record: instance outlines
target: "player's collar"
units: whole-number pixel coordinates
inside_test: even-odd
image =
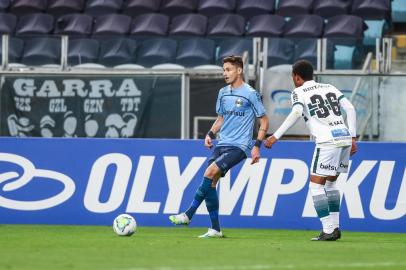
[[[304,87],[317,83],[313,80],[310,80],[305,82],[303,84]]]

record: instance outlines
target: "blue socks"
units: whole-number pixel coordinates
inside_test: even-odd
[[[212,225],[212,229],[214,229],[220,232],[219,217],[219,201],[217,193],[216,188],[212,187],[211,188],[212,180],[206,177],[204,177],[203,181],[199,187],[196,191],[194,199],[191,204],[189,208],[185,213],[188,217],[190,221],[204,199],[207,207],[211,221]]]
[[[207,194],[206,193],[205,203],[206,201],[207,210],[208,210],[212,225],[212,229],[214,229],[219,232],[220,232],[220,227],[219,220],[218,215],[219,217],[219,201],[217,193],[216,188],[211,187]]]
[[[190,221],[202,202],[205,198],[207,193],[211,188],[212,180],[206,177],[204,177],[203,181],[199,187],[196,191],[194,199],[192,202],[191,206],[189,208],[185,213],[188,217]]]

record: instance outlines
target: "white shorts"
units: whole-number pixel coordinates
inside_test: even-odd
[[[313,156],[311,167],[311,175],[326,176],[335,176],[339,174],[348,172],[349,159],[350,155],[351,146],[339,147],[324,147],[316,145]]]

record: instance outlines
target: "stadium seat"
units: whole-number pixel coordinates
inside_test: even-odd
[[[295,37],[314,38],[322,37],[324,24],[324,19],[317,15],[299,15],[291,18],[286,24],[283,35],[286,37]]]
[[[55,34],[64,34],[72,36],[86,36],[91,34],[93,25],[93,19],[90,15],[84,14],[70,14],[59,17],[57,20],[55,28]]]
[[[312,63],[312,64],[315,68],[317,65],[317,40],[315,39],[302,39],[296,41],[296,45],[294,53],[294,57],[293,62],[303,59],[307,60]]]
[[[376,39],[379,38],[383,37],[384,30],[385,31],[388,27],[388,26],[385,20],[365,20],[365,24],[369,27],[368,28],[364,33],[364,37],[363,44],[367,46],[375,46],[376,44]]]
[[[388,19],[390,14],[391,5],[390,4],[390,0],[353,0],[352,6],[351,9],[351,14],[356,15],[368,20],[381,20]]]
[[[316,0],[314,1],[313,12],[314,14],[327,18],[332,17],[338,15],[348,14],[350,6],[352,0]]]
[[[402,0],[393,0],[392,5],[392,13],[391,18],[392,16],[392,21],[395,22],[406,23],[406,1]]]
[[[0,0],[0,12],[5,12],[8,8],[10,4],[10,0]]]
[[[294,55],[295,46],[294,42],[288,39],[276,38],[270,38],[268,42],[268,51],[267,49],[268,55],[268,67],[285,64],[292,64]]]
[[[151,67],[151,69],[160,69],[164,70],[171,69],[184,69],[185,67],[181,65],[177,64],[167,63],[163,63],[165,64],[158,64]]]
[[[183,14],[192,13],[196,12],[198,4],[198,0],[186,0],[188,1],[182,0],[167,0],[163,1],[161,6],[160,8],[160,12],[167,15],[171,17],[177,16]]]
[[[3,34],[13,34],[16,27],[17,18],[14,14],[4,13],[0,13],[0,33]]]
[[[208,22],[208,26],[207,35],[214,36],[243,36],[245,29],[245,20],[242,16],[235,14],[224,14],[209,18]]]
[[[126,0],[124,3],[123,9],[123,13],[132,17],[133,17],[144,14],[158,12],[161,4],[161,0],[147,0],[149,1],[141,0]]]
[[[33,13],[39,13],[44,12],[47,8],[47,0],[13,0],[10,5],[9,11],[12,13],[20,16],[21,15]]]
[[[69,40],[68,51],[68,63],[70,66],[82,64],[87,63],[94,63],[98,62],[99,52],[99,46],[100,46],[98,41],[93,39],[79,38],[81,39],[73,39]]]
[[[275,9],[275,0],[240,0],[237,6],[237,12],[238,14],[243,16],[248,21],[251,17],[260,15],[274,13]]]
[[[102,41],[100,46],[100,50],[99,63],[109,67],[115,66],[123,64],[127,64],[134,63],[136,54],[137,47],[137,43],[135,40],[127,38],[113,38],[111,39]]]
[[[220,65],[221,65],[222,61],[223,58],[227,56],[234,55],[243,55],[245,51],[248,51],[249,56],[250,60],[252,60],[253,50],[253,43],[251,39],[243,38],[231,38],[220,41],[217,45],[218,45],[218,55],[216,55],[216,63]]]
[[[207,17],[203,15],[199,14],[183,14],[185,15],[180,15],[173,18],[171,24],[169,33],[171,36],[176,35],[200,36],[206,35],[207,25]]]
[[[34,14],[29,14],[21,16],[17,23],[16,32],[17,35],[32,35],[49,34],[53,31],[54,25],[54,19],[52,15],[41,13],[36,13]]]
[[[48,0],[47,14],[48,13],[58,17],[63,15],[75,13],[80,13],[83,9],[85,0]]]
[[[20,39],[11,37],[9,40],[8,55],[8,62],[11,63],[15,63],[19,62],[22,55],[23,50],[24,46],[24,41]],[[2,59],[2,53],[0,50],[0,59]],[[0,39],[0,46],[2,46],[2,39]]]
[[[364,30],[366,30],[367,26],[361,18],[356,16],[350,15],[339,15],[330,18],[326,24],[324,30],[324,37],[329,38],[362,38],[364,35]]]
[[[145,67],[141,65],[135,64],[122,64],[120,65],[114,66],[114,69],[145,69]]]
[[[131,19],[129,16],[121,14],[111,14],[107,15],[102,15],[95,18],[94,22],[93,35],[99,35],[97,36],[104,35],[124,35],[128,33],[130,29]]]
[[[215,47],[215,42],[209,39],[197,38],[193,38],[189,39],[183,40],[179,42],[177,54],[176,59],[176,63],[177,63],[186,67],[192,67],[200,65],[206,65],[214,63],[215,50],[216,46]]]
[[[285,19],[278,15],[271,15],[268,14],[264,15],[260,15],[252,17],[249,22],[247,31],[246,35],[254,37],[277,37],[282,36],[284,30],[285,24]]]
[[[313,7],[313,0],[279,0],[278,5],[278,7],[275,13],[282,16],[289,17],[304,14],[310,14]]]
[[[334,69],[353,69],[353,60],[355,52],[355,46],[336,45],[334,53]]]
[[[198,9],[198,13],[202,14],[208,17],[211,17],[227,13],[232,13],[235,11],[236,7],[236,0],[200,0],[199,2]]]
[[[136,63],[142,65],[146,67],[151,67],[158,64],[167,63],[175,63],[176,52],[177,48],[177,44],[175,40],[164,38],[153,38],[155,39],[150,39],[143,42],[140,47],[138,51],[138,55]]]
[[[149,35],[162,36],[167,35],[169,24],[170,19],[167,15],[155,13],[148,13],[150,14],[145,14],[138,16],[132,21],[130,31],[130,35]]]
[[[22,57],[21,62],[26,65],[31,65],[36,66],[48,64],[60,64],[61,41],[60,39],[44,37],[38,38],[33,38],[26,40]]]
[[[122,8],[123,0],[87,0],[86,5],[84,12],[93,16],[110,14],[114,13],[118,13],[121,9]]]
[[[81,64],[73,66],[72,68],[81,69],[105,69],[106,67],[104,65],[95,63],[83,63],[85,64]]]

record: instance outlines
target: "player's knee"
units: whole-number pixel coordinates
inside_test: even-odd
[[[217,178],[217,176],[221,174],[221,173],[218,167],[216,166],[218,165],[210,165],[206,170],[204,176],[210,179],[212,179],[212,180]]]

